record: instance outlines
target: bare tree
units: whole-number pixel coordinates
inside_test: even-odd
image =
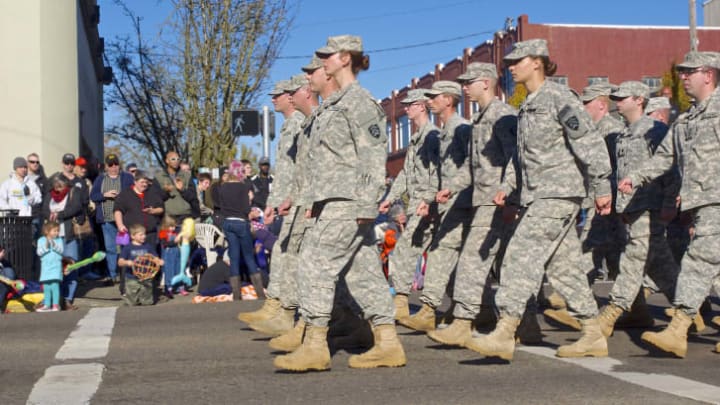
[[[150,159],[164,166],[164,156],[170,151],[177,151],[186,157],[188,146],[184,133],[182,96],[178,89],[179,84],[171,78],[173,67],[163,55],[157,53],[156,48],[146,43],[141,30],[141,19],[122,3],[118,2],[133,25],[134,36],[119,39],[111,43],[105,55],[106,63],[112,65],[114,74],[112,88],[108,91],[106,99],[110,106],[115,106],[125,116],[105,129],[110,138],[121,141],[124,145],[151,154]]]
[[[174,19],[177,32],[182,34],[182,62],[184,115],[191,160],[195,165],[212,166],[225,163],[236,155],[236,140],[231,131],[231,113],[233,109],[246,108],[254,105],[264,82],[285,40],[291,20],[286,0],[174,0],[176,6]]]
[[[236,140],[231,131],[231,110],[250,108],[257,102],[269,73],[285,40],[292,20],[287,0],[173,0],[174,11],[169,20],[170,36],[174,41],[160,48],[145,41],[140,28],[140,21],[121,0],[117,0],[133,23],[136,36],[116,41],[109,46],[108,61],[116,71],[114,85],[108,96],[109,102],[119,107],[126,114],[121,124],[111,126],[107,131],[113,137],[128,140],[149,151],[157,162],[164,165],[163,156],[172,149],[188,158],[194,167],[213,167],[225,164],[237,154]]]

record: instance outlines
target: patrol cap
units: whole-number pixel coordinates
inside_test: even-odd
[[[287,90],[292,93],[293,93],[304,86],[308,85],[309,83],[306,74],[302,73],[300,74],[295,75],[290,79],[290,83]]]
[[[519,60],[529,56],[549,56],[549,53],[546,39],[530,39],[530,40],[513,43],[513,50],[502,59],[506,62]]]
[[[473,62],[468,65],[466,72],[458,76],[456,80],[461,82],[465,82],[470,81],[481,78],[490,79],[497,79],[498,77],[496,66],[494,64],[488,63]]]
[[[650,90],[648,86],[642,82],[636,81],[627,81],[620,84],[618,88],[611,93],[610,97],[615,100],[622,99],[633,96],[636,97],[642,97],[645,99],[649,99]]]
[[[289,90],[290,84],[290,80],[282,80],[277,82],[276,82],[274,87],[272,91],[268,94],[272,96],[280,95],[284,93]]]
[[[320,68],[323,67],[323,63],[321,59],[316,55],[313,55],[313,56],[310,62],[306,65],[301,68],[301,70],[307,73],[311,73]]]
[[[582,102],[589,102],[600,96],[608,96],[618,87],[608,83],[595,83],[584,88],[581,95],[579,97]]]
[[[408,91],[407,96],[400,102],[403,104],[411,104],[420,101],[427,101],[429,98],[425,94],[426,89],[413,89]]]
[[[645,111],[646,114],[650,114],[652,112],[663,109],[671,109],[671,105],[668,98],[664,97],[651,97],[648,101]]]
[[[716,52],[707,52],[691,51],[686,54],[682,63],[676,65],[677,68],[682,69],[693,69],[705,66],[717,69],[720,69],[720,54]]]
[[[361,52],[363,51],[362,40],[359,36],[345,35],[341,35],[328,38],[326,46],[315,51],[315,54],[320,57],[324,55],[330,55],[342,51],[350,51]]]
[[[424,94],[427,96],[436,96],[442,94],[448,94],[453,95],[459,97],[461,96],[461,86],[457,82],[444,80],[440,80],[433,83],[431,89],[424,89]]]

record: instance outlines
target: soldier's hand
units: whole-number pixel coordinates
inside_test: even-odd
[[[493,203],[498,206],[501,207],[505,207],[506,193],[502,191],[498,191],[494,197],[493,198]]]
[[[611,213],[612,201],[612,195],[607,195],[605,196],[599,196],[595,198],[596,211],[602,215],[607,215]]]
[[[628,194],[632,193],[633,187],[632,181],[628,178],[623,178],[618,184],[618,190],[624,194]]]
[[[390,202],[389,200],[385,200],[381,202],[378,208],[378,212],[382,214],[386,214],[389,210],[390,206]]]
[[[423,217],[425,217],[429,215],[429,206],[425,201],[421,201],[416,210],[416,215]]]
[[[278,213],[278,215],[283,216],[285,216],[289,214],[290,209],[292,205],[292,201],[289,199],[287,199],[277,207]]]
[[[502,215],[504,223],[509,224],[513,223],[518,217],[519,207],[514,205],[507,205],[503,207]]]
[[[312,218],[312,211],[308,209],[309,210],[305,210],[305,214],[304,215],[306,219],[308,219]]]
[[[446,189],[445,189],[438,191],[436,195],[436,201],[443,204],[448,202],[451,194],[450,190]]]
[[[269,206],[267,206],[264,211],[264,223],[267,225],[271,224],[274,220],[275,214],[275,212],[273,208]]]

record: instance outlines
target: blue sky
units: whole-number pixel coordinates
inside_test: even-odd
[[[461,55],[463,49],[476,46],[492,37],[492,33],[502,28],[507,17],[515,19],[522,14],[527,14],[531,23],[603,24],[618,25],[662,25],[687,26],[689,19],[688,1],[682,0],[607,0],[599,1],[567,0],[508,0],[502,1],[474,0],[359,0],[330,2],[326,0],[299,0],[290,2],[295,17],[289,38],[282,48],[281,57],[272,69],[268,87],[275,81],[285,79],[299,72],[299,67],[307,63],[314,50],[323,45],[329,35],[352,34],[362,36],[365,50],[370,54],[370,70],[360,74],[359,81],[378,99],[387,97],[393,89],[399,89],[407,85],[413,77],[420,77],[433,70],[436,63],[445,63]],[[173,8],[169,0],[125,0],[127,6],[144,19],[142,23],[147,38],[155,37]],[[113,0],[98,0],[101,10],[100,35],[110,40],[119,35],[128,34],[131,28],[128,20]],[[258,137],[242,140],[260,152]],[[702,0],[697,0],[697,22],[702,27]],[[258,107],[265,105],[271,106],[269,98],[262,98]],[[383,51],[389,48],[406,48],[401,50]]]

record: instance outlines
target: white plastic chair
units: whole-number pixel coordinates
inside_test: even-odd
[[[225,246],[225,236],[219,228],[212,224],[196,223],[195,228],[196,233],[195,237],[199,245],[205,249],[208,267],[209,267],[217,262],[218,256],[217,252],[213,249],[217,246]]]

